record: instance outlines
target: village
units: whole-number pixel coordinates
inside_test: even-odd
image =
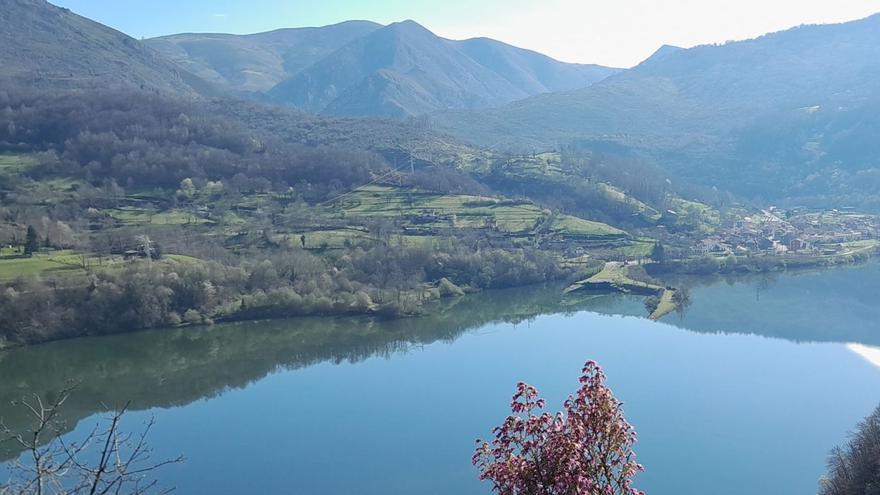
[[[742,217],[723,226],[711,237],[703,240],[692,249],[696,255],[736,255],[740,256],[767,255],[779,256],[792,255],[834,256],[858,249],[872,244],[860,241],[872,241],[880,238],[880,218],[846,209],[825,211],[810,211],[802,209],[781,210],[775,207],[769,207],[754,215]]]

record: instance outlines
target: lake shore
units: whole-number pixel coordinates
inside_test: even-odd
[[[861,263],[869,260],[880,251],[880,246],[873,244],[863,248],[832,256],[802,255],[748,257],[700,258],[662,262],[630,263],[610,262],[592,270],[590,276],[573,282],[563,290],[564,294],[581,291],[597,294],[619,293],[646,296],[647,317],[658,320],[688,304],[685,287],[677,287],[662,281],[681,275],[705,276],[716,275],[742,275],[780,272],[816,268],[824,268]],[[459,287],[443,277],[440,282],[405,292],[407,297],[421,302],[409,312],[390,311],[376,304],[353,308],[330,304],[323,308],[317,307],[305,312],[302,308],[286,310],[282,305],[276,308],[245,308],[241,305],[229,314],[180,322],[176,325],[136,328],[129,331],[148,330],[162,330],[207,325],[223,322],[236,322],[305,317],[367,316],[385,319],[410,318],[430,315],[438,301],[448,298],[470,297],[474,293],[499,290]],[[33,342],[13,342],[0,338],[0,352],[18,347],[94,335],[93,334],[66,334]],[[629,274],[632,267],[643,271],[642,275],[634,277]],[[533,284],[525,284],[512,287],[526,287]],[[685,293],[676,295],[684,288]]]

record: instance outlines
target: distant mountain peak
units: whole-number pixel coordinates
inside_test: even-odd
[[[413,20],[408,19],[387,25],[383,29],[387,31],[404,34],[410,36],[425,36],[434,37],[434,34],[424,26]]]
[[[684,48],[672,45],[664,44],[648,57],[643,63],[648,61],[654,62],[662,59],[674,53],[685,51]]]
[[[428,30],[424,26],[414,20],[410,19],[407,19],[390,24],[389,26],[397,26],[413,28],[418,28]]]
[[[353,20],[322,27],[284,28],[256,34],[191,33],[167,35],[141,42],[112,29],[41,0],[0,0],[0,36],[11,41],[0,45],[0,82],[9,81],[13,85],[41,85],[46,88],[77,88],[95,86],[135,88],[193,96],[225,93],[288,104],[307,111],[350,116],[381,116],[402,117],[449,109],[472,109],[496,106],[542,93],[584,88],[618,71],[610,68],[563,63],[541,54],[486,38],[458,41],[441,38],[411,18],[385,26],[368,21]]]
[[[461,41],[449,40],[436,35],[416,21],[404,20],[374,31],[354,41],[279,84],[268,93],[277,100],[310,111],[349,116],[386,116],[401,117],[452,108],[478,108],[499,105],[538,94],[585,87],[614,73],[616,69],[563,63],[536,52],[515,47],[487,38],[477,38]]]

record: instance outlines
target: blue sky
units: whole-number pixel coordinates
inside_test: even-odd
[[[663,44],[689,47],[694,45],[750,38],[801,24],[840,22],[864,17],[880,11],[880,0],[635,0],[273,0],[50,0],[54,3],[140,38],[183,32],[225,32],[242,34],[265,31],[277,28],[326,25],[351,19],[368,19],[385,24],[412,18],[441,36],[458,39],[486,35],[518,46],[536,50],[565,61],[628,67],[637,63]]]

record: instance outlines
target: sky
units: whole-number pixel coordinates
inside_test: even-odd
[[[541,52],[566,62],[591,63],[620,67],[632,67],[665,43],[683,47],[751,38],[803,24],[845,22],[880,12],[880,0],[444,0],[440,1],[414,0],[51,0],[52,2],[139,38],[186,32],[220,32],[245,34],[287,27],[320,26],[353,19],[370,20],[384,24],[409,19],[417,21],[439,35],[454,39],[484,36]]]

